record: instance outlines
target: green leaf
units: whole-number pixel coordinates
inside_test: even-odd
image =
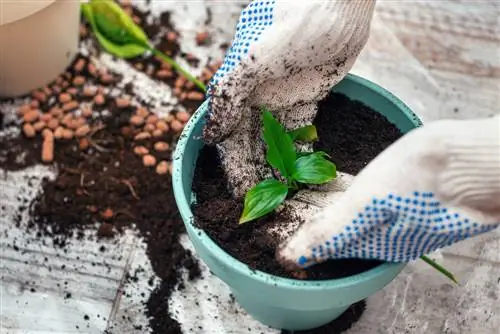
[[[433,260],[426,256],[422,256],[421,259],[432,267],[437,270],[456,284],[458,285],[459,283],[458,281],[453,274],[441,265],[437,263]]]
[[[293,173],[295,160],[296,160],[296,153],[294,144],[290,136],[286,132],[284,128],[264,106],[262,109],[263,113],[264,133],[263,131],[264,140],[267,145],[267,153],[266,157],[269,164],[273,167],[279,170],[284,177],[288,177]]]
[[[313,152],[315,153],[300,157],[296,161],[295,166],[295,170],[292,176],[293,179],[301,183],[312,184],[321,184],[326,183],[332,180],[336,177],[336,166],[330,161],[325,158],[326,153],[322,152]]]
[[[111,41],[121,45],[132,43],[147,46],[149,45],[148,37],[145,33],[122,8],[122,7],[113,0],[91,0],[90,2],[96,25],[99,29],[99,31]]]
[[[138,41],[137,43],[131,41],[125,42],[130,39],[131,34],[120,35],[120,28],[111,24],[104,24],[105,18],[107,16],[100,13],[96,14],[94,11],[95,4],[104,0],[99,0],[81,4],[82,11],[85,17],[91,26],[99,42],[106,51],[120,58],[133,58],[142,55],[149,50],[148,45]],[[98,27],[96,18],[102,23]],[[98,6],[99,10],[102,10],[102,7]],[[100,30],[104,27],[103,31]]]
[[[303,127],[302,127],[289,132],[288,133],[291,137],[293,141],[312,142],[318,140],[318,136],[316,128],[314,125],[308,125]]]
[[[285,199],[288,193],[288,186],[274,179],[269,179],[261,182],[248,191],[245,197],[244,209],[240,219],[239,223],[242,224],[261,217],[269,213],[278,207]]]

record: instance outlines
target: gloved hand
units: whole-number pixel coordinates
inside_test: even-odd
[[[216,144],[217,149],[232,192],[236,198],[243,198],[246,191],[263,179],[272,175],[265,161],[265,147],[260,138],[262,124],[260,106],[266,106],[285,127],[290,130],[312,123],[317,111],[316,102],[326,96],[332,86],[341,81],[350,69],[367,41],[375,0],[356,1],[348,0],[288,0],[260,1],[254,0],[242,12],[236,30],[235,38],[222,66],[214,76],[208,88],[209,113],[204,131],[204,139],[207,144]]]
[[[468,120],[441,120],[411,131],[389,147],[364,168],[354,179],[348,190],[329,201],[323,209],[317,208],[316,213],[297,230],[293,236],[283,243],[277,254],[278,260],[290,269],[302,268],[331,259],[351,258],[374,259],[392,262],[408,262],[428,253],[470,237],[493,230],[500,225],[500,115],[486,119]]]

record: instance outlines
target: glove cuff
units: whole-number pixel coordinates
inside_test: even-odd
[[[480,120],[464,121],[459,128],[455,129],[455,134],[448,137],[446,145],[449,151],[446,168],[442,172],[438,180],[440,193],[448,203],[471,208],[475,210],[492,214],[496,217],[500,217],[500,115],[488,119]]]

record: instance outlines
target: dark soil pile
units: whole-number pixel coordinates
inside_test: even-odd
[[[268,234],[267,230],[274,224],[276,213],[271,214],[256,221],[241,225],[237,223],[243,208],[243,203],[234,200],[227,190],[224,175],[214,148],[205,146],[200,155],[195,172],[194,189],[197,195],[197,203],[193,208],[196,223],[227,252],[252,268],[275,275],[292,278],[302,277],[309,280],[318,280],[340,278],[363,272],[380,264],[380,261],[373,261],[352,259],[344,260],[332,260],[312,267],[299,274],[286,271],[275,259],[275,252],[278,241]],[[315,145],[315,149],[326,151],[337,166],[338,170],[355,175],[371,160],[393,142],[403,135],[395,126],[370,108],[341,94],[333,93],[319,103],[319,109],[315,122],[320,140]],[[295,219],[287,212],[283,210],[281,219]]]

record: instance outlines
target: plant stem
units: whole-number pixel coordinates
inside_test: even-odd
[[[455,283],[455,284],[459,285],[458,281],[453,274],[446,269],[444,267],[437,263],[433,260],[426,256],[421,256],[421,259],[432,267],[439,271],[440,272]]]
[[[159,57],[166,62],[172,66],[172,68],[184,76],[193,83],[204,92],[206,92],[206,88],[204,84],[199,80],[186,71],[171,58],[166,55],[160,51],[153,47],[150,47],[150,49],[153,53],[154,55]]]

